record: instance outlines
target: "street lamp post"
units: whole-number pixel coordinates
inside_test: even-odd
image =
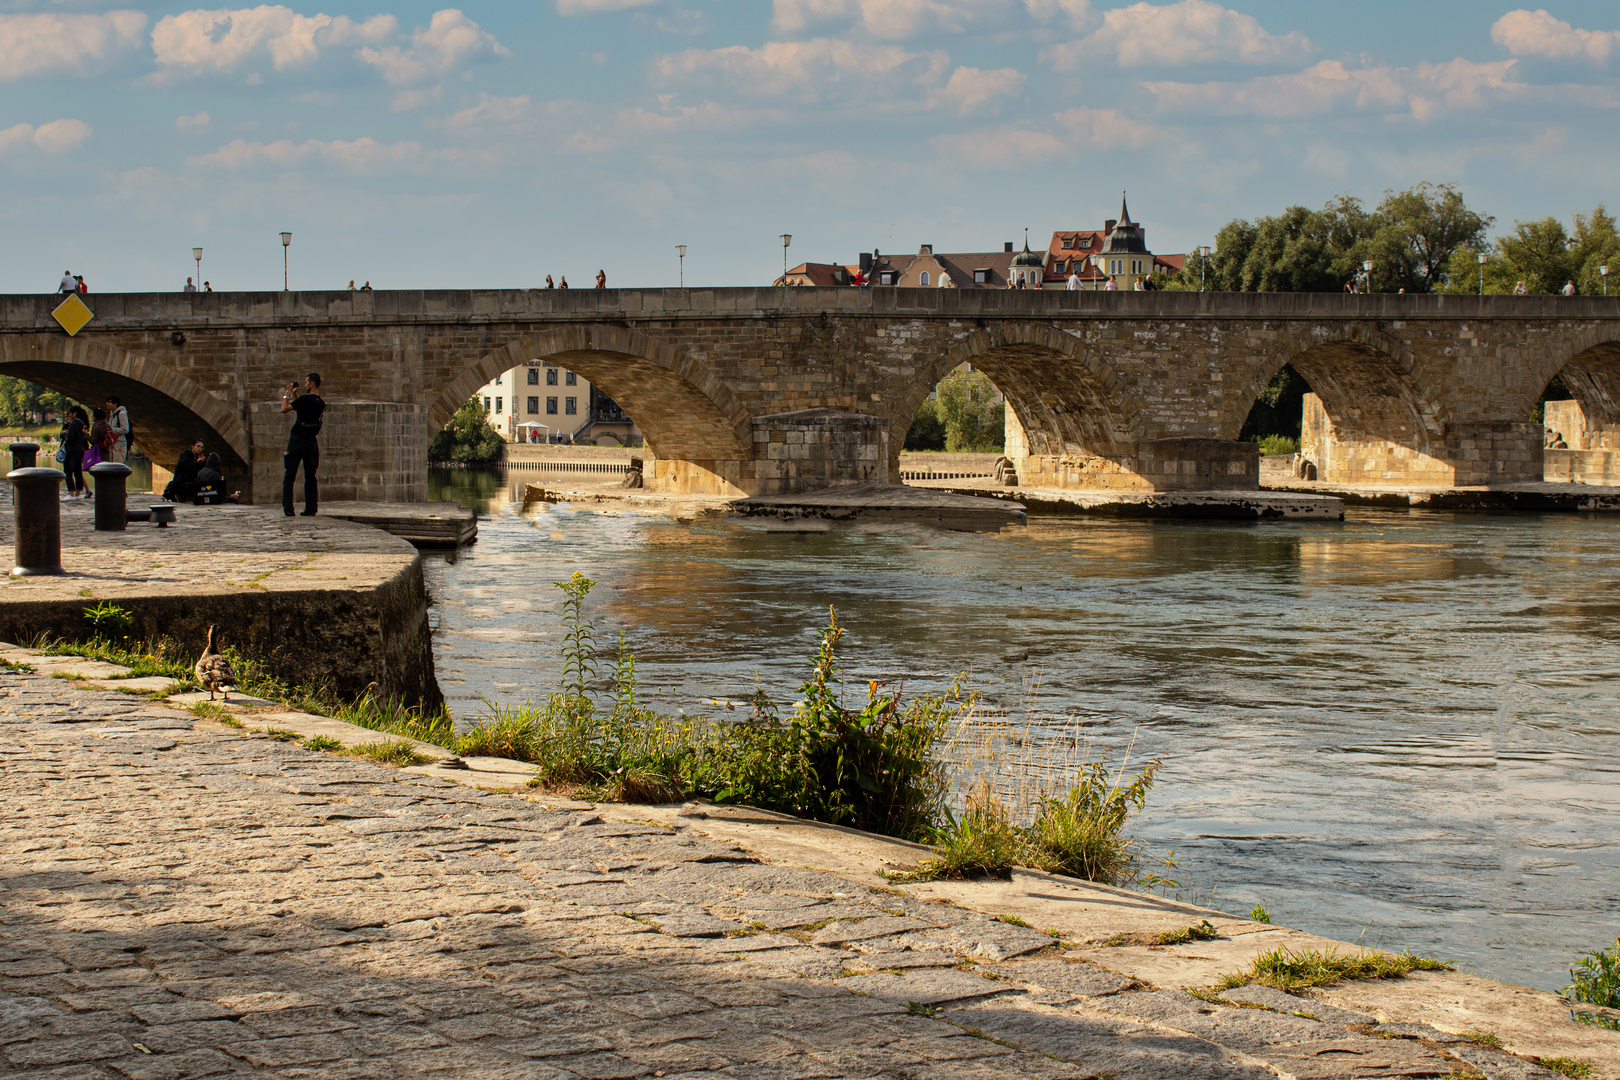
[[[792,239],[791,234],[782,234],[780,237],[783,249],[783,286],[787,284],[786,276],[787,272],[787,251]]]
[[[1483,296],[1483,272],[1488,256],[1484,253],[1480,253],[1477,257],[1479,265],[1479,295]]]
[[[1200,292],[1204,291],[1205,285],[1205,269],[1208,258],[1211,252],[1210,246],[1199,246],[1196,250],[1200,257]]]
[[[192,252],[196,266],[196,276],[195,283],[198,290],[201,291],[202,281],[200,271],[200,262],[203,252],[203,248],[199,246],[193,248]]]
[[[1603,296],[1607,296],[1606,287],[1606,279],[1609,272],[1609,268],[1607,265],[1599,266],[1600,275],[1602,279],[1603,291]]]
[[[1371,260],[1363,261],[1362,267],[1364,272],[1364,291],[1371,292],[1371,274],[1374,264]]]
[[[684,288],[684,257],[687,251],[687,245],[682,244],[676,246],[679,261],[680,275],[680,287]]]
[[[280,237],[284,250],[284,292],[288,290],[288,261],[287,250],[290,246],[292,235],[291,231],[284,231],[280,233]]]

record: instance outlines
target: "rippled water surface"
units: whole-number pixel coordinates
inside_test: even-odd
[[[475,546],[430,567],[439,679],[458,718],[479,713],[479,696],[506,703],[544,695],[558,680],[558,592],[549,584],[578,570],[599,581],[591,611],[607,637],[622,629],[664,708],[711,714],[713,699],[746,699],[758,681],[789,702],[832,603],[848,631],[843,646],[848,680],[901,677],[920,690],[970,669],[976,690],[1023,725],[1085,737],[1100,752],[1166,757],[1140,833],[1158,850],[1174,849],[1200,900],[1238,913],[1263,900],[1278,922],[1338,938],[1450,957],[1483,974],[1556,990],[1575,956],[1615,940],[1620,923],[1620,520],[1597,516],[1350,513],[1342,524],[1133,523],[1049,518],[991,536],[900,528],[794,536],[736,524],[608,515],[562,505],[519,514],[501,480],[465,473],[439,478],[445,494],[491,510]]]

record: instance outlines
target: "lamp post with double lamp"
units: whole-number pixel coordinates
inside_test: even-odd
[[[680,287],[684,288],[684,258],[687,251],[687,244],[676,245],[678,256],[680,278],[679,276]]]
[[[196,285],[199,291],[201,290],[202,281],[200,273],[200,262],[203,252],[203,248],[199,246],[193,248],[192,252],[196,266],[197,275],[195,279]]]
[[[787,285],[787,251],[792,239],[791,234],[782,234],[780,238],[783,250],[783,286]]]
[[[284,291],[288,291],[288,259],[287,250],[290,246],[292,235],[291,231],[284,231],[280,233],[280,237],[284,250]]]
[[[1205,287],[1205,270],[1207,261],[1211,253],[1211,248],[1208,246],[1198,246],[1196,250],[1200,258],[1200,292],[1204,291]]]
[[[1481,253],[1477,256],[1479,267],[1479,295],[1483,296],[1483,276],[1484,268],[1488,258],[1487,254]]]
[[[1371,293],[1371,275],[1374,264],[1371,260],[1363,262],[1362,266],[1364,273],[1364,287],[1363,291]]]

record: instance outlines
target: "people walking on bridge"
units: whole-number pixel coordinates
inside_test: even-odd
[[[197,292],[197,287],[191,277],[187,277],[183,292],[192,293]]]
[[[559,287],[561,289],[568,289],[569,287],[567,282],[566,275],[561,275]]]
[[[1082,287],[1082,281],[1077,270],[1073,270],[1066,280],[1066,291],[1080,291]]]
[[[1527,295],[1527,288],[1525,283],[1523,280],[1519,280],[1516,284],[1513,291],[1513,295],[1520,296]]]
[[[77,280],[70,271],[64,271],[63,277],[59,283],[58,292],[64,294],[73,293],[77,291]]]
[[[1571,278],[1561,290],[1563,296],[1572,297],[1578,293],[1574,282]]]
[[[552,275],[547,274],[545,281],[545,289],[550,290],[556,288]]]
[[[599,269],[598,273],[596,276],[596,289],[606,289],[606,276],[604,270]]]
[[[88,288],[82,275],[74,275],[76,285],[75,292],[78,294],[88,294]]]
[[[290,383],[282,398],[281,413],[297,413],[291,430],[284,460],[285,466],[282,496],[284,516],[293,516],[293,488],[300,463],[304,470],[304,509],[301,516],[316,516],[318,512],[318,493],[317,472],[319,461],[317,438],[322,426],[325,402],[319,395],[321,380],[319,373],[310,372],[304,383],[304,393],[294,398],[293,393],[298,390],[298,383]]]
[[[211,282],[205,281],[202,287],[202,291],[206,293],[211,293],[212,291]]]
[[[74,406],[69,411],[60,432],[63,470],[66,476],[67,490],[64,500],[75,500],[84,498],[83,459],[88,446],[89,420],[81,407]]]
[[[131,426],[129,414],[117,395],[109,395],[105,402],[110,433],[113,441],[105,460],[122,464],[126,458],[130,443]]]

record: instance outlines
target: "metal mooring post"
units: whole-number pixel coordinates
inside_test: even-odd
[[[38,443],[24,441],[10,444],[9,449],[13,458],[12,469],[34,468],[37,463],[37,454],[40,447]]]
[[[126,531],[126,496],[127,478],[134,472],[128,465],[115,462],[103,462],[91,467],[90,472],[94,480],[94,531]]]
[[[14,500],[15,565],[11,572],[12,577],[60,575],[67,573],[61,565],[61,541],[59,485],[66,475],[57,469],[32,467],[13,470],[6,475],[13,486]]]

